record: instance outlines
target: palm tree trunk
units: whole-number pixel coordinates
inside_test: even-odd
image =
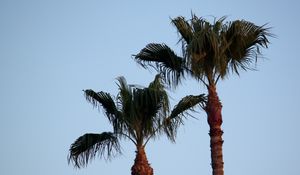
[[[208,88],[208,101],[205,109],[207,114],[208,118],[207,118],[210,129],[209,135],[210,135],[211,158],[211,164],[213,172],[211,173],[214,175],[224,175],[224,167],[222,146],[223,144],[222,136],[223,132],[221,128],[222,122],[222,115],[221,113],[222,105],[220,101],[216,91],[216,87],[214,85],[210,85]]]
[[[153,170],[148,162],[147,158],[145,153],[144,146],[137,146],[136,157],[134,163],[134,164],[131,169],[131,175],[153,175]]]

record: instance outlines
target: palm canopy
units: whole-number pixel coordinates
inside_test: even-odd
[[[269,33],[269,29],[264,26],[258,26],[250,22],[243,20],[238,20],[230,22],[225,22],[225,17],[215,20],[212,24],[203,18],[198,18],[196,15],[192,14],[192,18],[188,21],[182,16],[172,19],[172,23],[176,28],[181,37],[179,41],[182,42],[182,48],[183,55],[179,56],[170,48],[166,44],[150,43],[136,55],[133,56],[137,62],[144,67],[150,66],[159,71],[170,84],[177,85],[184,76],[186,74],[190,75],[207,84],[216,84],[220,77],[223,78],[231,72],[239,74],[240,68],[244,70],[251,69],[251,63],[256,62],[257,58],[260,54],[260,49],[268,47],[269,41],[267,36],[273,36]]]
[[[169,101],[168,96],[161,79],[158,74],[153,81],[145,89],[135,85],[128,85],[124,77],[118,77],[119,94],[115,97],[108,93],[102,91],[98,92],[91,90],[84,90],[85,98],[94,106],[103,109],[105,115],[110,123],[113,127],[113,132],[104,132],[100,134],[86,134],[80,137],[71,145],[69,157],[69,162],[73,162],[76,167],[86,166],[91,159],[98,155],[99,157],[110,158],[120,152],[120,148],[119,139],[129,139],[138,147],[146,145],[149,139],[164,133],[173,141],[175,137],[177,128],[182,121],[182,117],[188,115],[187,111],[192,110],[195,106],[204,104],[205,99],[204,95],[196,96],[188,96],[183,98],[174,108],[170,113],[169,108]]]

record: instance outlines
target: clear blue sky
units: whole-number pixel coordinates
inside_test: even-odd
[[[295,0],[264,0],[243,1],[237,0],[218,1],[188,0],[183,1],[165,0],[142,1],[138,0],[125,1],[75,0],[0,0],[0,144],[0,174],[7,175],[46,175],[61,174],[94,175],[103,174],[108,175],[129,174],[134,158],[134,147],[129,141],[122,142],[124,154],[108,162],[98,159],[94,160],[87,168],[77,170],[67,164],[67,157],[70,144],[78,137],[87,132],[99,132],[111,130],[105,117],[85,101],[81,90],[90,88],[98,91],[102,90],[116,94],[117,90],[114,78],[124,75],[129,83],[146,85],[153,79],[154,74],[139,67],[130,57],[151,42],[163,42],[174,48],[180,54],[176,30],[170,23],[170,17],[184,16],[189,18],[191,11],[207,18],[228,16],[228,20],[243,19],[251,21],[259,25],[268,24],[277,38],[271,39],[270,49],[263,50],[265,59],[259,59],[257,66],[258,71],[242,72],[240,77],[232,76],[219,84],[218,91],[223,104],[223,114],[225,175],[269,175],[299,175],[300,151],[299,112],[300,86],[299,69],[300,61],[298,52],[300,48],[299,25],[299,2]],[[148,158],[157,175],[211,174],[209,139],[205,113],[203,111],[195,115],[199,120],[189,119],[180,130],[176,144],[171,144],[164,136],[149,143],[147,149]],[[188,80],[174,93],[170,93],[173,99],[172,104],[185,95],[205,92],[204,87],[192,80]]]

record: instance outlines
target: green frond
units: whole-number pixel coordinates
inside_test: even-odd
[[[118,140],[118,138],[113,133],[109,132],[104,132],[100,134],[85,134],[77,139],[71,146],[69,151],[70,151],[68,158],[68,163],[72,162],[73,163],[75,167],[80,168],[86,166],[89,162],[91,160],[98,156],[101,158],[103,157],[104,158],[109,159],[114,156],[121,152],[120,147]]]
[[[127,83],[125,78],[123,77],[118,77],[117,79],[118,81],[119,93],[117,97],[118,101],[118,107],[119,105],[122,109],[122,113],[124,114],[124,116],[132,115],[130,114],[131,112],[132,94],[132,90]]]
[[[169,107],[168,96],[161,83],[159,76],[156,76],[156,77],[153,82],[149,84],[148,88],[141,89],[137,89],[135,92],[135,98],[136,96],[135,105],[139,107],[138,108],[140,116],[143,133],[144,136],[155,135],[159,133],[154,133],[156,129],[157,128],[158,128],[161,122],[162,118],[166,117]]]
[[[204,107],[206,102],[206,96],[203,94],[195,96],[193,95],[189,95],[185,97],[182,98],[175,106],[172,111],[170,116],[168,117],[171,119],[179,118],[181,114],[182,115],[187,114],[187,110],[193,110],[193,109],[196,105],[200,105],[200,107]]]
[[[91,103],[94,107],[98,107],[99,109],[102,107],[106,115],[110,122],[111,123],[112,123],[114,131],[117,133],[122,132],[125,126],[124,125],[123,116],[121,112],[118,109],[114,101],[112,96],[108,93],[100,91],[101,92],[96,92],[92,90],[88,89],[90,90],[84,90],[85,96],[87,101]]]
[[[167,91],[166,91],[160,75],[158,74],[153,81],[149,84],[148,89],[150,90],[149,92],[153,95],[152,100],[155,101],[155,102],[157,106],[157,110],[155,111],[158,119],[161,119],[166,117],[169,110],[169,100],[168,96]],[[160,121],[157,122],[160,123]]]
[[[169,109],[169,103],[167,94],[164,88],[164,85],[159,74],[158,74],[148,87],[144,87],[133,85],[128,85],[126,81],[123,77],[118,78],[119,83],[118,84],[120,91],[117,97],[119,105],[122,106],[123,119],[126,126],[126,131],[128,135],[132,136],[136,139],[146,138],[150,135],[155,135],[159,133],[154,133],[160,124],[161,122],[161,118],[166,116]]]
[[[155,95],[155,96],[157,100],[162,102],[162,106],[161,106],[163,111],[168,111],[169,109],[169,104],[168,95],[165,89],[165,87],[162,79],[160,74],[158,74],[154,77],[156,78],[149,84],[148,89],[152,90]]]
[[[84,94],[86,98],[87,101],[91,103],[94,107],[96,107],[100,109],[102,107],[104,110],[110,121],[117,115],[118,115],[118,111],[115,103],[113,100],[112,96],[108,93],[100,91],[101,92],[96,92],[90,89],[86,90],[84,90]]]
[[[143,67],[146,68],[149,66],[153,68],[161,74],[168,84],[172,85],[176,85],[180,83],[180,79],[184,77],[184,66],[185,62],[184,59],[176,55],[167,45],[163,44],[160,44],[153,43],[149,44],[144,48],[136,55],[134,55],[135,61]]]
[[[265,25],[261,26],[258,26],[250,22],[243,20],[237,20],[228,24],[228,28],[225,32],[225,36],[227,40],[230,45],[226,51],[226,55],[228,58],[229,67],[232,71],[239,75],[239,68],[244,70],[251,69],[250,67],[253,62],[256,62],[258,57],[261,53],[261,48],[267,48],[269,43],[268,37],[273,35],[269,32],[269,28],[266,28]]]
[[[137,114],[137,113],[134,107],[134,101],[133,103],[134,93],[135,86],[127,84],[127,82],[125,78],[121,76],[117,78],[118,82],[119,92],[117,96],[117,101],[118,105],[122,112],[124,127],[124,133],[125,133],[136,140],[137,140],[138,136],[136,131],[139,126],[138,126],[136,118]]]
[[[183,118],[188,116],[192,116],[187,112],[192,111],[194,111],[194,109],[197,105],[201,107],[203,109],[205,105],[207,100],[205,95],[203,94],[196,96],[192,95],[188,95],[188,96],[182,98],[174,107],[169,117],[165,119],[164,123],[165,131],[171,140],[174,140],[178,126],[183,123]]]

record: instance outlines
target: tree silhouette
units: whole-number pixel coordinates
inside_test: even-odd
[[[187,96],[181,99],[171,112],[169,110],[169,98],[159,75],[157,75],[152,83],[150,83],[148,87],[142,88],[136,85],[128,85],[124,77],[118,78],[119,92],[115,98],[110,94],[102,91],[98,92],[91,90],[85,90],[84,93],[87,100],[89,102],[94,106],[99,108],[103,108],[106,117],[113,128],[113,131],[100,133],[101,134],[88,133],[81,136],[71,145],[68,160],[74,164],[74,166],[80,168],[87,165],[89,161],[97,156],[105,158],[111,158],[121,153],[120,144],[120,139],[126,139],[131,141],[136,147],[136,157],[131,170],[131,175],[153,175],[153,170],[148,162],[145,151],[145,147],[149,140],[162,134],[166,134],[168,138],[174,141],[176,134],[177,127],[182,123],[182,118],[188,115],[188,110],[191,110],[198,105],[202,105],[205,100],[204,95],[194,96]]]

